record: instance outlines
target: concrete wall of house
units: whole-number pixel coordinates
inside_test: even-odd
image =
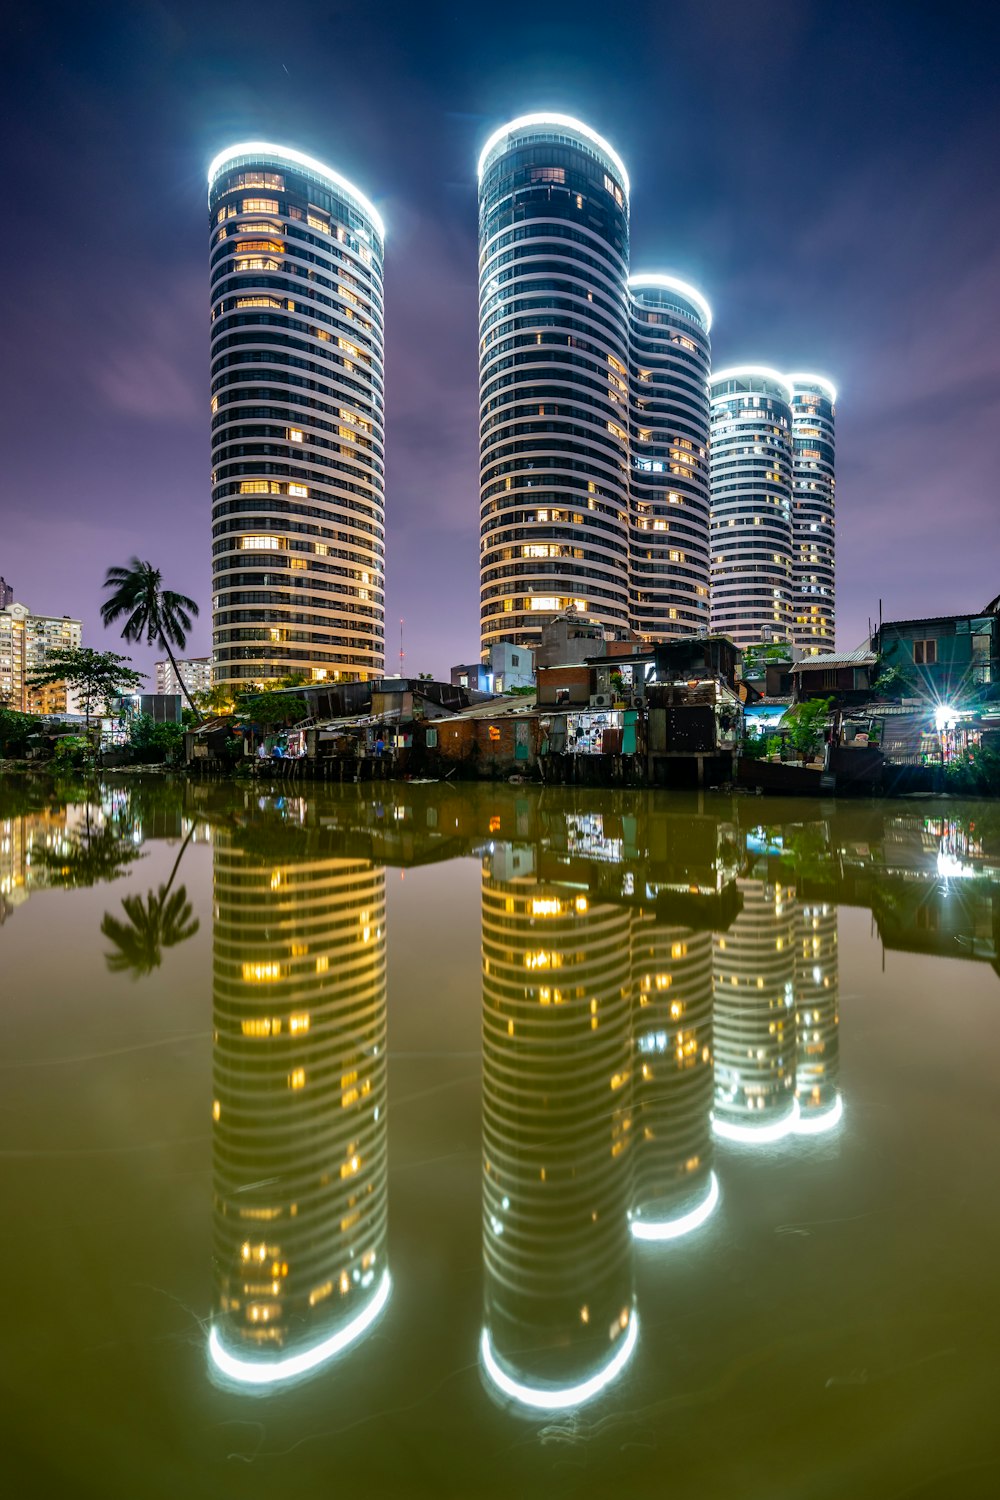
[[[539,667],[537,671],[537,684],[536,701],[539,706],[588,706],[592,690],[593,670],[587,665]]]

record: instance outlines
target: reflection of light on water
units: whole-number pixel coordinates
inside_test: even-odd
[[[635,1347],[638,1336],[637,1315],[633,1309],[625,1336],[621,1344],[607,1364],[588,1379],[573,1386],[530,1386],[515,1379],[504,1371],[495,1358],[488,1328],[483,1329],[480,1348],[482,1363],[490,1379],[498,1389],[510,1398],[534,1409],[546,1411],[568,1410],[590,1401],[616,1379],[627,1363]]]
[[[636,1240],[662,1242],[683,1237],[705,1223],[711,1216],[720,1201],[720,1191],[717,1177],[714,1171],[710,1175],[709,1190],[701,1204],[684,1215],[663,1221],[633,1219],[631,1223],[631,1234]]]
[[[808,1113],[804,1115],[800,1113],[794,1127],[796,1135],[819,1135],[834,1129],[842,1119],[844,1111],[842,1095],[838,1094],[835,1102],[830,1109],[818,1114]]]
[[[793,1099],[791,1111],[779,1120],[759,1125],[752,1125],[723,1120],[713,1116],[712,1128],[715,1135],[721,1139],[753,1145],[775,1143],[787,1137],[797,1129],[800,1116],[798,1099]]]
[[[216,1325],[212,1327],[209,1339],[209,1353],[214,1364],[225,1375],[238,1383],[261,1386],[281,1383],[311,1372],[343,1351],[360,1338],[373,1324],[387,1303],[391,1289],[391,1278],[387,1269],[373,1298],[348,1324],[310,1349],[272,1361],[246,1359],[235,1356],[223,1348]]]

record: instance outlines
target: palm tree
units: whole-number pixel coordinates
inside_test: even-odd
[[[163,948],[173,947],[195,935],[200,926],[199,920],[193,917],[185,886],[179,887],[172,895],[168,895],[168,888],[161,885],[156,893],[148,891],[145,901],[138,894],[124,898],[121,903],[129,922],[123,922],[108,912],[101,921],[101,933],[110,940],[116,950],[104,956],[110,973],[130,972],[135,980],[161,965]]]
[[[122,907],[128,919],[127,924],[107,911],[101,921],[101,933],[113,943],[115,951],[104,955],[109,972],[130,972],[135,980],[161,965],[163,948],[172,947],[194,936],[200,926],[199,920],[193,917],[185,886],[180,886],[171,896],[170,891],[182,860],[197,825],[196,819],[184,839],[166,884],[161,884],[156,892],[149,891],[144,899],[136,894],[122,899]]]
[[[134,556],[127,567],[109,567],[103,587],[113,592],[101,607],[101,617],[106,628],[123,616],[128,616],[121,635],[126,640],[139,643],[145,635],[147,645],[157,641],[169,658],[182,691],[192,711],[197,713],[194,702],[178,670],[171,643],[183,652],[193,619],[199,612],[197,603],[186,595],[163,589],[161,571]]]

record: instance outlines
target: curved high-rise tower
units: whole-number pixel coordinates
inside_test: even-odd
[[[792,509],[793,581],[793,641],[808,654],[828,653],[835,650],[835,406],[837,395],[835,387],[822,376],[795,373],[787,377],[792,393],[792,432],[794,451]]]
[[[278,829],[272,859],[261,852],[265,832],[259,827],[254,852],[245,852],[227,831],[215,833],[213,1137],[215,1213],[214,1253],[217,1307],[208,1345],[213,1363],[228,1380],[263,1387],[307,1373],[358,1342],[377,1319],[390,1293],[387,1250],[386,983],[385,876],[382,868],[360,859],[308,855],[291,841],[295,830]]]
[[[633,630],[649,641],[706,630],[709,622],[709,399],[711,310],[699,292],[671,275],[650,274],[629,279],[631,332],[630,403],[632,530],[630,542],[630,602]]]
[[[629,430],[628,175],[618,153],[586,125],[559,114],[532,114],[510,122],[489,137],[479,161],[481,505],[481,643],[484,652],[502,639],[535,646],[544,619],[571,605],[607,626],[629,625]]]
[[[383,225],[373,205],[339,174],[295,150],[254,142],[235,145],[214,158],[209,171],[210,216],[214,679],[234,686],[300,672],[317,681],[379,676],[384,666]]]
[[[799,908],[795,982],[797,1048],[796,1090],[800,1109],[799,1131],[803,1133],[820,1133],[835,1126],[841,1118],[843,1107],[839,1086],[839,1013],[838,912],[836,905],[824,902],[811,902]]]
[[[747,647],[768,640],[792,640],[792,430],[791,389],[786,378],[767,368],[747,365],[713,374],[711,387],[711,629],[729,635],[739,647]]]
[[[744,907],[727,932],[714,938],[715,1133],[725,1139],[762,1144],[781,1138],[794,1130],[798,1115],[796,1096],[796,1039],[794,998],[797,922],[796,889],[756,878],[739,881]]]
[[[483,1002],[483,1228],[485,1319],[480,1348],[484,1374],[495,1391],[528,1408],[555,1410],[578,1406],[612,1382],[627,1362],[637,1339],[633,1263],[628,1218],[631,1196],[631,1124],[629,910],[523,876],[499,880],[485,863],[482,890]]]

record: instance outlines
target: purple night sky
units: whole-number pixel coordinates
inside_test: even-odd
[[[883,0],[878,5],[822,0],[639,0],[626,10],[582,1],[512,8],[342,0],[230,5],[108,0],[105,5],[21,6],[5,30],[5,374],[0,571],[36,612],[82,616],[86,645],[119,648],[97,617],[104,569],[136,553],[161,567],[166,585],[196,596],[203,608],[188,654],[210,652],[207,161],[223,146],[255,136],[297,147],[331,164],[373,199],[387,222],[387,668],[396,668],[400,615],[406,616],[406,669],[436,673],[478,655],[478,481],[476,157],[488,133],[510,116],[542,108],[575,114],[609,138],[632,177],[632,270],[671,270],[700,287],[713,305],[715,366],[747,361],[828,374],[838,386],[838,646],[857,646],[882,597],[885,616],[978,609],[1000,589],[1000,528],[997,524],[1000,224],[994,165],[1000,118],[996,71],[1000,7]]]

